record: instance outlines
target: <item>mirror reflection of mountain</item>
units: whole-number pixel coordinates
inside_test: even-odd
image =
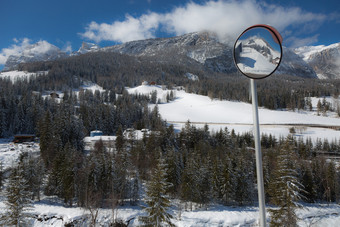
[[[252,74],[253,75],[257,75],[256,78],[262,75],[268,75],[272,73],[277,67],[280,61],[281,55],[279,51],[274,50],[274,48],[269,44],[271,40],[267,40],[260,36],[253,36],[247,37],[247,31],[239,39],[236,44],[235,49],[235,60],[239,69],[244,73],[248,75]],[[244,39],[244,36],[248,38]]]
[[[261,54],[274,64],[278,64],[279,62],[279,60],[280,52],[275,50],[266,40],[260,37],[254,36],[249,38],[243,42],[243,46],[255,49],[257,52]]]

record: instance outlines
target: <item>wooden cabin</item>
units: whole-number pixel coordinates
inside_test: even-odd
[[[19,135],[15,135],[14,138],[13,142],[16,143],[32,142],[36,141],[35,140],[35,135],[31,134],[17,134]]]

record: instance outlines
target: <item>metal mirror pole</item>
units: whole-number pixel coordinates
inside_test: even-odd
[[[265,205],[264,184],[263,177],[262,156],[261,150],[260,135],[259,125],[258,106],[257,91],[256,87],[256,83],[254,79],[250,79],[251,84],[252,102],[253,113],[254,135],[255,146],[256,158],[256,171],[257,175],[258,193],[259,206],[260,220],[260,225],[261,227],[265,227],[266,225],[266,214]]]

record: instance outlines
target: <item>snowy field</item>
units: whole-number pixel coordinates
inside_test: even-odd
[[[169,123],[174,125],[176,130],[181,130],[188,120],[198,127],[202,127],[207,123],[211,131],[216,131],[226,127],[231,130],[234,129],[236,133],[249,132],[253,130],[252,108],[251,104],[235,101],[228,101],[212,100],[206,96],[187,93],[183,90],[173,91],[176,98],[173,102],[165,103],[165,96],[170,93],[170,90],[163,90],[161,86],[151,86],[143,85],[135,88],[129,88],[128,92],[132,94],[136,93],[149,94],[156,89],[158,99],[161,100],[161,104],[158,104],[160,115]],[[296,127],[296,136],[304,138],[310,138],[315,141],[318,138],[338,141],[340,137],[340,131],[327,128],[329,126],[340,126],[340,118],[335,116],[335,114],[328,114],[333,117],[317,116],[315,111],[302,111],[298,112],[286,111],[276,111],[263,108],[259,108],[259,113],[260,129],[261,133],[275,135],[276,137],[287,136],[291,127]],[[313,105],[315,108],[319,98],[312,98]],[[328,98],[327,101],[337,102],[331,98]],[[153,108],[154,104],[149,107]]]
[[[173,206],[170,212],[173,217],[172,222],[179,227],[216,227],[239,226],[258,226],[258,218],[259,216],[258,207],[254,206],[240,207],[228,207],[217,205],[213,205],[205,209],[196,209],[192,211],[181,209],[177,206]],[[57,199],[53,199],[49,198],[35,203],[33,208],[29,212],[34,218],[30,219],[30,226],[40,227],[51,226],[63,226],[72,223],[76,226],[87,226],[83,221],[90,217],[90,213],[87,209],[66,207],[60,204]],[[319,227],[332,227],[339,226],[340,220],[340,206],[335,204],[319,204],[313,205],[303,204],[304,208],[297,211],[297,214],[300,219],[298,225],[304,227],[310,226]],[[129,221],[129,226],[138,226],[141,224],[138,220],[138,216],[145,215],[142,209],[137,206],[126,206],[114,210],[116,220],[121,220],[125,223]],[[101,226],[109,226],[109,223],[112,222],[112,209],[99,209],[97,221]],[[0,212],[4,211],[5,207],[4,203],[0,201]],[[270,222],[270,215],[267,211],[267,222]]]

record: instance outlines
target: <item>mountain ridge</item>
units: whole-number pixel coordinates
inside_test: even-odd
[[[20,63],[27,63],[37,61],[51,61],[60,59],[98,51],[119,53],[141,58],[149,58],[153,61],[157,61],[170,64],[189,65],[195,66],[200,65],[204,68],[215,72],[230,73],[236,72],[236,68],[233,60],[233,48],[230,44],[219,42],[216,34],[209,32],[193,32],[181,36],[177,36],[169,38],[159,38],[133,41],[106,47],[100,47],[96,44],[83,42],[79,50],[68,54],[62,51],[57,47],[44,41],[41,41],[28,47],[19,55],[10,56],[5,64],[4,71],[16,69]],[[323,78],[340,79],[340,74],[338,69],[340,68],[340,43],[331,45],[327,48],[324,46],[314,47],[307,47],[296,49],[283,48],[283,58],[276,74],[285,74],[307,78]],[[312,53],[307,56],[307,53]]]

